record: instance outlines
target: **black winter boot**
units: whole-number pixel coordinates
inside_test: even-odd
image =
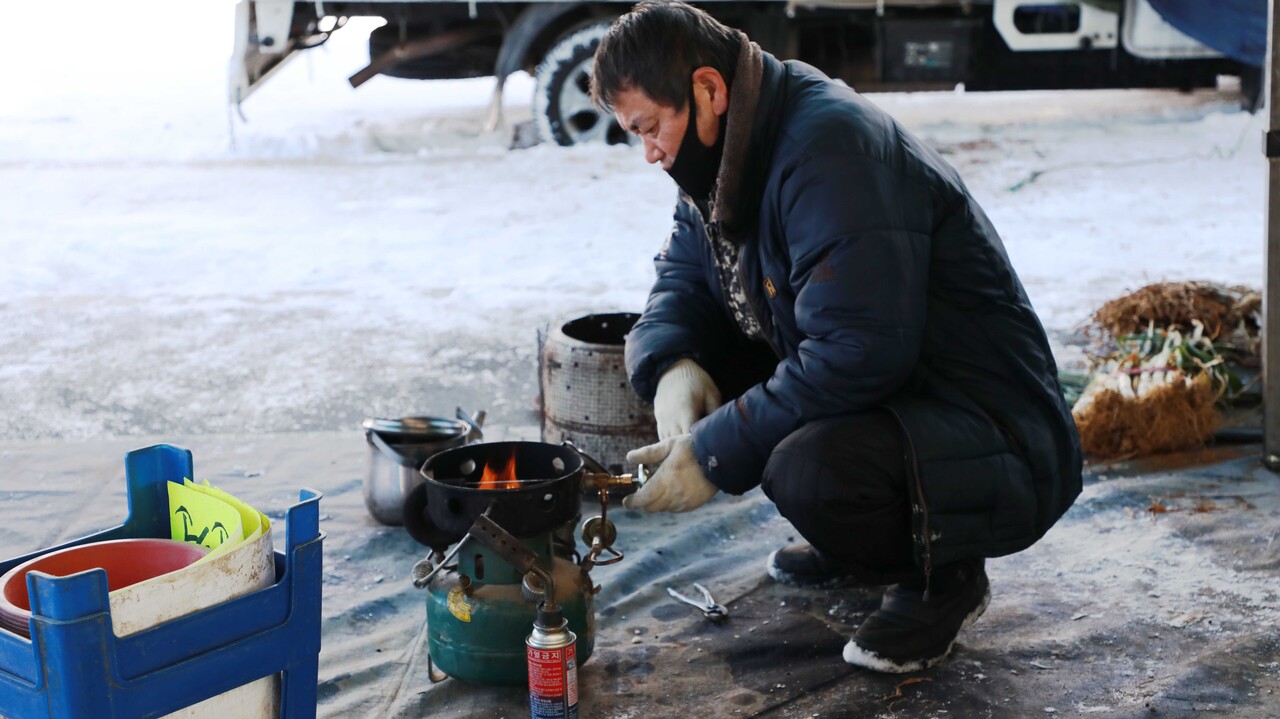
[[[844,567],[828,555],[808,544],[794,544],[772,552],[769,556],[767,564],[767,572],[773,579],[782,583],[801,588],[828,589],[864,584],[859,581]]]
[[[960,630],[968,627],[984,612],[990,600],[990,587],[982,559],[967,560],[936,568],[931,579],[927,599],[923,580],[892,585],[884,594],[879,609],[866,618],[842,653],[846,663],[880,672],[903,673],[921,670],[936,665],[947,657]]]

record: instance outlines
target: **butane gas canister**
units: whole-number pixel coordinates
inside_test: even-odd
[[[547,611],[540,605],[532,633],[526,638],[530,697],[531,719],[578,719],[578,696],[576,642],[576,635],[567,628],[567,623],[558,609]]]

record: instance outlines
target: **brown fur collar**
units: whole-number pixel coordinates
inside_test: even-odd
[[[742,34],[741,49],[729,98],[724,149],[711,204],[711,221],[719,225],[725,238],[735,242],[741,242],[740,232],[744,225],[749,225],[753,218],[744,217],[743,184],[746,177],[754,121],[760,94],[763,69],[763,54],[761,48]]]

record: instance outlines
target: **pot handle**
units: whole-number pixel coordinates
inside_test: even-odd
[[[399,464],[405,466],[412,466],[413,463],[386,443],[376,431],[368,428],[366,435],[369,441],[381,452],[394,459]]]
[[[455,417],[468,425],[469,429],[465,437],[464,445],[468,445],[484,441],[481,427],[486,417],[486,410],[478,410],[473,414],[469,416],[461,407],[456,407]]]
[[[584,490],[589,485],[594,485],[598,491],[604,492],[603,497],[611,496],[618,497],[638,490],[644,484],[645,478],[645,465],[639,465],[636,475],[628,474],[614,475],[599,462],[572,443],[572,441],[565,439],[560,445],[571,450],[582,459],[584,472],[583,479]]]
[[[572,443],[572,441],[567,439],[561,442],[561,446],[568,448],[578,455],[583,460],[584,468],[588,473],[611,475],[608,469],[592,457]]]

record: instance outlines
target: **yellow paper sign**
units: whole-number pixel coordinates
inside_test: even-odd
[[[241,545],[255,540],[270,529],[269,518],[232,495],[205,482],[198,484],[185,478],[183,484],[168,483],[171,537],[176,540],[199,544],[212,550],[196,564],[206,562]]]
[[[234,544],[243,539],[244,535],[242,517],[237,509],[221,499],[210,495],[191,485],[181,485],[171,482],[167,484],[169,500],[171,535],[172,539],[201,545],[213,550],[229,540]]]

